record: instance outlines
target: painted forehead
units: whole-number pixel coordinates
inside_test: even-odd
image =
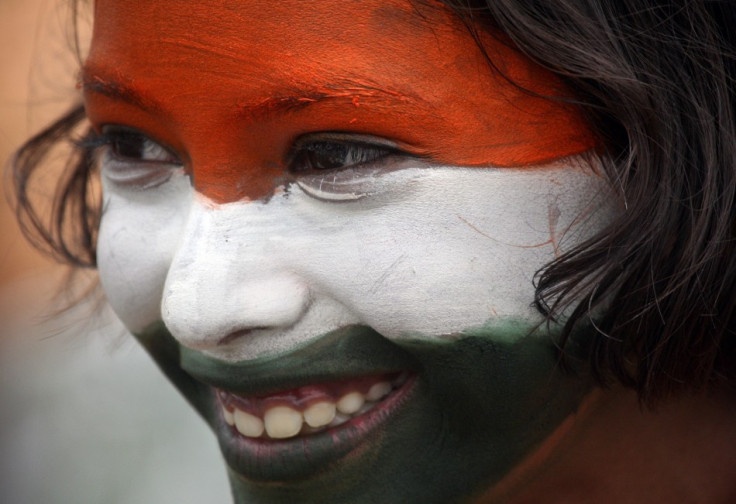
[[[536,164],[589,150],[595,143],[577,111],[557,101],[543,99],[533,95],[566,95],[563,85],[550,73],[530,61],[502,40],[484,32],[482,44],[496,67],[517,84],[533,92],[523,91],[493,70],[465,27],[448,9],[438,3],[401,0],[373,0],[354,2],[327,0],[310,1],[222,0],[202,3],[179,0],[134,1],[97,0],[93,44],[82,77],[88,114],[94,125],[121,124],[135,127],[177,151],[194,172],[195,187],[218,201],[233,201],[251,195],[221,188],[253,186],[253,177],[277,179],[295,139],[306,134],[328,131],[353,132],[386,138],[411,154],[427,157],[439,163],[468,166],[516,166]],[[260,167],[261,173],[249,173],[246,167]]]

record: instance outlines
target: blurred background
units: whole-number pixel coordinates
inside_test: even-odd
[[[72,285],[65,281],[67,269],[38,253],[23,239],[8,200],[10,184],[7,160],[23,141],[63,112],[77,99],[76,82],[78,63],[74,49],[69,0],[0,0],[0,162],[4,166],[0,199],[0,501],[6,504],[53,504],[230,503],[225,470],[213,436],[168,383],[104,304],[104,299],[96,295],[68,310],[58,313],[74,297],[74,292],[96,282],[95,271],[83,272]],[[83,41],[89,35],[89,12],[82,12],[80,27]]]
[[[41,38],[37,32],[42,15],[48,19],[50,3],[42,0],[0,0],[0,158],[4,163],[29,134],[38,129],[70,102],[71,95],[68,80],[71,68],[63,68],[64,63],[55,58],[44,58],[44,64],[57,63],[54,72],[68,82],[59,82],[56,90],[49,88],[56,95],[47,95],[44,99],[48,101],[41,106],[41,94],[36,96],[36,107],[31,104],[31,74],[39,75],[37,68],[31,73],[31,63],[36,44]],[[31,277],[41,277],[58,272],[59,268],[36,251],[23,240],[6,196],[8,186],[7,173],[3,173],[3,196],[0,208],[0,224],[2,231],[0,238],[0,282],[4,286],[23,281]],[[33,93],[40,93],[38,82]],[[10,299],[1,307],[7,310]],[[11,314],[3,311],[0,315],[5,317]]]

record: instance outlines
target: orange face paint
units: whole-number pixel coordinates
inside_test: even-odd
[[[589,150],[595,143],[579,114],[572,107],[523,92],[490,68],[472,37],[448,9],[439,5],[418,5],[407,0],[315,1],[220,0],[194,3],[184,0],[96,0],[94,39],[82,76],[87,113],[95,127],[118,124],[136,128],[177,152],[191,171],[196,189],[217,203],[265,197],[284,181],[285,161],[295,140],[305,134],[332,131],[361,133],[391,140],[401,149],[448,165],[505,167],[536,164]],[[488,55],[502,72],[517,84],[541,95],[566,95],[558,79],[489,34],[483,40]]]

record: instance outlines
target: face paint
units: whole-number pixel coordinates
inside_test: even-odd
[[[120,123],[137,128],[176,151],[192,173],[195,188],[217,203],[265,197],[282,183],[290,146],[301,136],[320,131],[363,133],[387,139],[404,151],[445,164],[469,166],[517,166],[537,164],[590,149],[594,142],[577,112],[559,101],[546,100],[534,95],[561,96],[567,94],[556,77],[527,60],[502,37],[483,34],[484,49],[505,76],[493,71],[463,25],[440,5],[415,5],[404,0],[363,2],[358,8],[335,0],[322,0],[307,7],[301,2],[209,2],[195,5],[179,0],[125,2],[105,0],[96,3],[95,33],[83,78],[88,114],[95,124]]]
[[[210,2],[206,6],[172,1],[132,2],[98,0],[93,46],[83,79],[89,116],[111,145],[101,154],[105,211],[99,236],[98,259],[102,283],[116,312],[215,431],[228,464],[236,502],[319,502],[468,502],[503,479],[574,413],[590,386],[584,376],[559,372],[554,348],[557,325],[547,327],[532,306],[534,272],[602,227],[616,210],[604,182],[580,157],[567,157],[593,145],[576,115],[558,104],[527,96],[488,70],[469,35],[443,8],[398,2]],[[489,39],[491,58],[508,73],[538,92],[563,92],[554,81],[510,49]],[[570,349],[585,343],[580,333]]]

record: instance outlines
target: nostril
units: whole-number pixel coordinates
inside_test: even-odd
[[[263,326],[259,327],[252,327],[247,329],[243,329],[232,332],[220,339],[217,343],[218,346],[222,346],[228,344],[237,339],[241,337],[246,336],[253,332],[257,331],[266,330],[270,328]]]

